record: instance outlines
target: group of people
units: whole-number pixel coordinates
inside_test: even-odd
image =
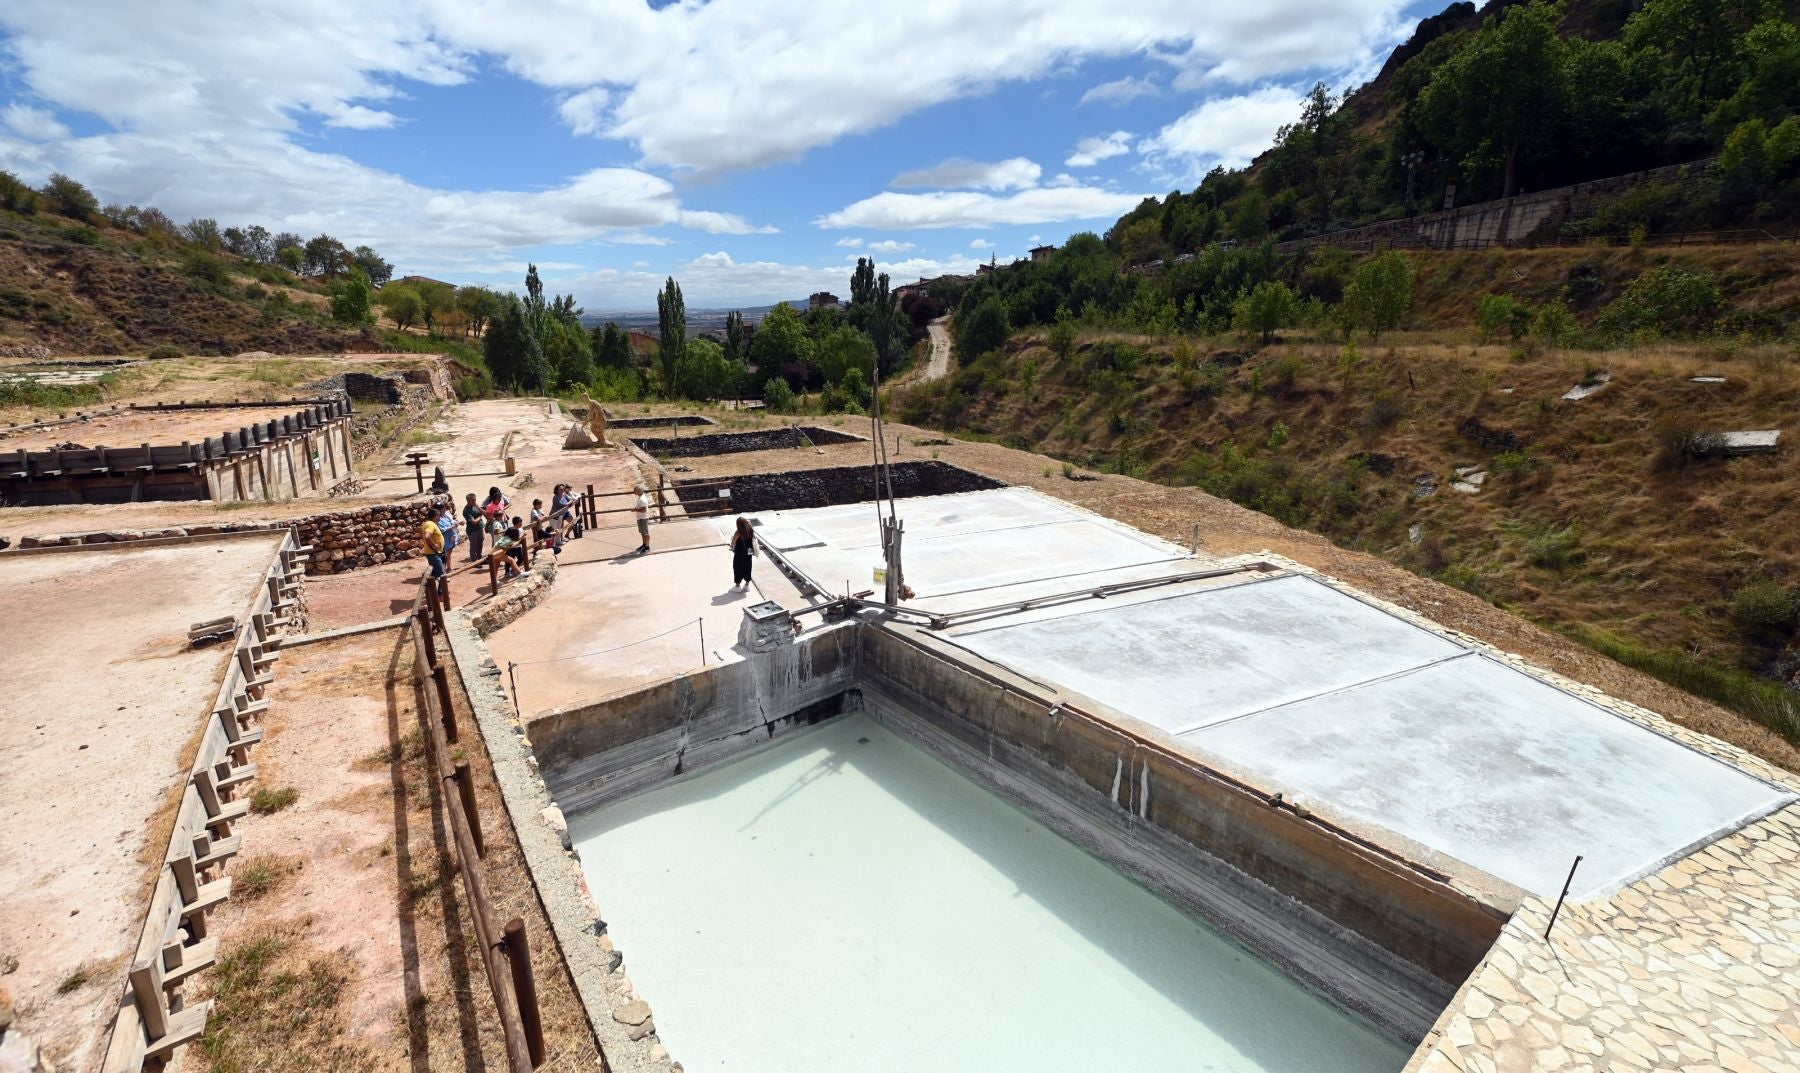
[[[467,561],[474,564],[485,559],[503,568],[508,579],[528,573],[527,541],[540,550],[547,548],[554,554],[560,554],[564,542],[582,537],[584,528],[574,507],[575,497],[572,484],[557,484],[548,509],[542,499],[533,499],[528,517],[512,514],[512,503],[497,486],[490,487],[485,500],[478,500],[476,493],[468,493],[459,521],[448,498],[427,508],[420,529],[422,544],[433,576],[445,575],[453,549],[466,542],[469,549]]]
[[[511,514],[512,504],[498,486],[490,487],[485,501],[468,492],[459,521],[448,497],[426,509],[420,528],[421,541],[433,577],[446,575],[452,551],[465,542],[469,548],[467,562],[475,563],[486,559],[504,569],[507,580],[528,574],[527,539],[540,550],[546,548],[558,555],[566,541],[581,538],[583,531],[572,484],[556,484],[548,509],[542,499],[533,499],[528,517]],[[733,556],[733,588],[749,589],[755,540],[750,520],[738,517],[728,546]],[[634,485],[635,498],[632,510],[641,541],[634,554],[647,554],[650,550],[649,522],[653,501],[645,484]]]

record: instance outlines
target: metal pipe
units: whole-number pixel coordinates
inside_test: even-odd
[[[1547,924],[1543,938],[1548,941],[1552,929],[1555,923],[1569,891],[1576,870],[1583,859],[1583,855],[1577,855],[1574,859],[1564,885]]]

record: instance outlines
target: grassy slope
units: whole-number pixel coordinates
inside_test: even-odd
[[[356,335],[330,324],[317,285],[222,254],[212,263],[224,270],[225,278],[209,280],[188,261],[189,250],[172,241],[149,238],[116,228],[84,227],[66,219],[42,213],[27,217],[0,211],[0,346],[39,344],[63,354],[129,354],[169,343],[189,353],[228,354],[256,350],[295,354],[340,349]]]
[[[966,366],[947,383],[912,395],[904,417],[992,437],[1091,467],[1115,468],[1165,483],[1191,484],[1470,590],[1672,681],[1761,717],[1771,694],[1735,672],[1767,670],[1787,636],[1743,627],[1729,614],[1732,595],[1753,579],[1800,582],[1800,530],[1790,518],[1800,483],[1787,450],[1772,457],[1686,461],[1664,451],[1668,429],[1784,428],[1787,439],[1800,435],[1800,365],[1791,346],[1685,345],[1536,354],[1467,342],[1474,296],[1489,288],[1546,298],[1585,251],[1525,251],[1421,257],[1418,320],[1437,326],[1362,345],[1347,363],[1342,342],[1299,334],[1265,349],[1232,338],[1163,340],[1089,332],[1066,359],[1049,350],[1042,332],[1021,333],[1002,353]],[[1679,256],[1718,271],[1738,307],[1794,312],[1796,250],[1710,250]],[[1657,255],[1622,250],[1598,266],[1609,292]],[[1489,466],[1488,484],[1477,497],[1449,491],[1454,466]],[[1582,403],[1560,402],[1563,391],[1602,369],[1616,376],[1612,386]],[[1443,489],[1428,499],[1412,495],[1421,476]],[[1697,373],[1725,374],[1722,387],[1691,384]]]

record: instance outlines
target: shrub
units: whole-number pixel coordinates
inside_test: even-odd
[[[146,358],[154,360],[171,359],[177,359],[185,356],[181,349],[171,344],[160,344],[150,349],[146,354]]]
[[[491,398],[494,394],[494,384],[483,372],[458,377],[455,382],[454,389],[457,399],[463,401],[477,400]]]
[[[1794,624],[1798,608],[1794,592],[1770,579],[1756,579],[1743,584],[1732,596],[1730,610],[1732,618],[1744,627],[1754,630],[1781,630]]]
[[[1345,289],[1343,300],[1339,307],[1339,318],[1347,334],[1359,330],[1366,331],[1375,338],[1383,331],[1398,328],[1412,300],[1414,273],[1410,260],[1400,251],[1390,251],[1365,261],[1358,267]]]
[[[1602,315],[1599,326],[1611,333],[1633,333],[1646,330],[1664,335],[1694,334],[1708,327],[1716,316],[1723,300],[1717,281],[1710,272],[1688,270],[1671,264],[1659,266],[1641,273]]]
[[[764,386],[764,405],[771,413],[787,413],[793,411],[795,404],[794,393],[785,378],[778,376],[770,379]]]
[[[1524,337],[1532,321],[1532,314],[1529,306],[1510,296],[1489,293],[1482,296],[1477,305],[1477,325],[1482,343],[1488,343],[1505,332],[1514,342]]]
[[[100,233],[92,227],[83,224],[64,228],[61,233],[65,239],[73,243],[81,245],[98,245],[101,239]]]
[[[0,208],[24,215],[30,215],[37,211],[39,203],[37,193],[10,171],[0,170]]]
[[[182,257],[183,270],[199,282],[216,287],[223,286],[229,282],[229,271],[225,262],[220,258],[201,249],[189,249]]]
[[[1287,353],[1269,365],[1266,383],[1271,390],[1282,395],[1292,394],[1305,367],[1299,357]]]
[[[1559,298],[1546,303],[1540,308],[1531,325],[1531,336],[1542,345],[1553,347],[1564,347],[1573,343],[1580,331],[1580,325],[1569,306]]]
[[[81,183],[62,173],[52,173],[41,191],[53,210],[62,215],[78,220],[84,220],[99,211],[100,205],[97,198]]]
[[[955,324],[957,349],[962,360],[968,361],[1002,345],[1010,333],[1005,308],[997,296],[990,296],[966,314],[959,313]]]
[[[1370,430],[1383,430],[1396,424],[1404,414],[1404,401],[1397,391],[1383,389],[1374,396],[1361,418],[1361,425]]]
[[[1548,527],[1528,538],[1524,546],[1524,553],[1530,564],[1546,569],[1561,571],[1579,560],[1584,554],[1581,548],[1578,528],[1573,522],[1563,527]]]
[[[1265,345],[1272,341],[1277,330],[1291,325],[1298,318],[1299,306],[1295,295],[1286,285],[1277,281],[1264,281],[1237,302],[1234,308],[1234,325],[1241,333],[1257,335]]]
[[[1064,318],[1057,321],[1050,329],[1048,335],[1048,345],[1060,358],[1067,359],[1072,352],[1077,339],[1077,329],[1071,320]]]

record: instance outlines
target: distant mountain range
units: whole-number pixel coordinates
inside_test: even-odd
[[[579,319],[587,327],[599,327],[610,321],[623,328],[654,333],[660,328],[656,311],[634,310],[635,311],[584,312]],[[734,310],[727,308],[699,309],[690,308],[686,311],[687,327],[690,335],[724,329],[727,314]],[[757,323],[774,308],[775,304],[739,307],[734,311],[741,313],[747,323]],[[787,303],[802,311],[808,306],[805,298]]]

